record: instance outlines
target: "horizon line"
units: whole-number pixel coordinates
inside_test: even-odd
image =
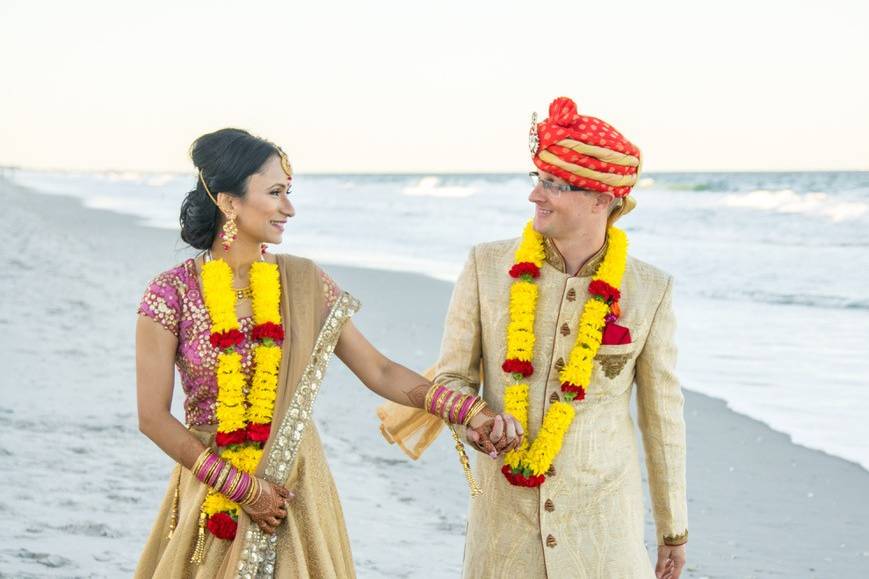
[[[478,176],[523,175],[527,171],[497,171],[482,170],[478,171],[326,171],[296,172],[297,175],[318,177],[339,176]],[[764,174],[787,173],[869,173],[869,168],[859,169],[776,169],[768,170],[746,169],[665,169],[644,171],[639,175],[670,174],[676,173],[683,174]],[[195,170],[184,171],[151,169],[119,169],[115,168],[93,169],[80,169],[56,167],[38,167],[19,165],[6,165],[0,164],[0,176],[7,171],[26,171],[50,173],[135,173],[185,176],[186,175],[195,176]]]

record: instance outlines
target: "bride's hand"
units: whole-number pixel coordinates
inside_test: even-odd
[[[488,455],[492,458],[496,458],[500,453],[505,453],[518,447],[521,443],[524,432],[518,421],[508,413],[496,414],[488,408],[472,419],[467,427],[466,437],[475,449]]]
[[[251,518],[265,533],[270,534],[274,533],[277,527],[287,515],[288,502],[295,496],[289,490],[284,487],[262,479],[258,479],[262,492],[256,501],[249,505],[242,505],[242,507]]]

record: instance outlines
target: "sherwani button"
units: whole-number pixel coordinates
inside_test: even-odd
[[[566,337],[570,334],[570,330],[569,325],[565,322],[561,327],[560,331],[562,335]]]
[[[572,288],[568,290],[566,298],[568,301],[572,302],[576,300],[576,292],[574,288]]]
[[[553,535],[549,534],[546,540],[546,543],[547,547],[553,548],[557,546],[557,542]]]
[[[560,399],[559,394],[556,392],[552,392],[550,396],[550,403],[554,403],[559,401]]]
[[[553,501],[551,499],[547,499],[544,505],[544,509],[548,512],[553,512],[555,509]]]
[[[556,469],[554,465],[551,465],[547,471],[545,473],[547,477],[554,477],[556,474]]]
[[[564,368],[565,364],[564,359],[560,357],[559,357],[555,363],[554,368],[559,372]]]

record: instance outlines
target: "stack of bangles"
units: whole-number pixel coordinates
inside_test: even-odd
[[[471,420],[487,406],[481,397],[462,393],[434,383],[427,393],[425,400],[425,408],[427,412],[441,418],[451,424],[460,424],[467,427]]]
[[[261,495],[262,491],[259,481],[249,474],[236,468],[226,461],[222,459],[210,449],[206,449],[198,457],[191,470],[197,479],[234,502],[243,505],[249,505],[255,503]]]

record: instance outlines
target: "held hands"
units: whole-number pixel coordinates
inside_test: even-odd
[[[294,497],[293,493],[284,487],[262,479],[258,479],[262,492],[258,498],[250,505],[242,505],[243,509],[260,528],[265,534],[273,534],[278,526],[287,515],[287,510],[290,500]]]
[[[508,413],[497,414],[487,407],[481,412],[472,418],[467,428],[466,435],[467,440],[475,449],[488,455],[494,460],[502,454],[518,448],[524,435],[524,431],[518,421]]]

